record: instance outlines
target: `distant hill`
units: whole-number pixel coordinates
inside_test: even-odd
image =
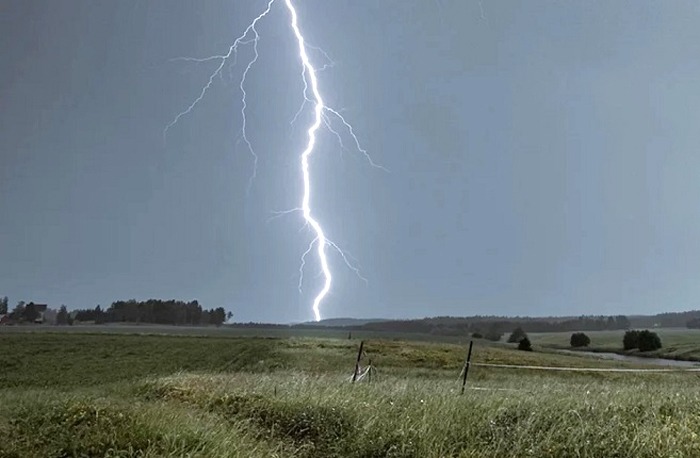
[[[668,312],[651,315],[637,315],[633,316],[617,315],[591,315],[575,317],[510,317],[504,316],[434,317],[410,320],[385,320],[369,321],[363,324],[335,326],[350,330],[401,332],[441,335],[462,336],[473,333],[492,334],[508,333],[519,326],[527,332],[563,332],[609,330],[621,330],[639,328],[668,327],[685,327],[700,328],[700,309],[682,312]]]
[[[684,327],[688,326],[688,323],[700,319],[700,310],[689,310],[691,311],[677,312],[667,312],[654,315],[637,315],[629,317],[633,327],[641,328],[662,327]]]
[[[295,326],[326,327],[330,327],[334,328],[339,327],[350,327],[363,326],[370,323],[379,323],[391,321],[392,320],[376,318],[375,319],[367,318],[331,318],[315,322],[309,322],[301,323]]]
[[[464,336],[476,333],[493,336],[508,333],[519,327],[528,332],[560,332],[616,330],[662,327],[685,327],[700,328],[700,309],[682,312],[667,312],[654,315],[614,315],[606,316],[602,315],[531,317],[509,316],[490,316],[480,315],[464,317],[441,316],[416,319],[408,319],[332,318],[319,321],[291,324],[242,323],[232,323],[233,327],[324,328],[349,331],[361,331],[413,333],[448,336]]]
[[[634,328],[669,327],[700,327],[700,311],[694,311],[661,313],[654,315],[637,315],[628,317],[624,315],[594,315],[559,317],[480,316],[458,317],[444,316],[405,320],[339,318],[295,325],[299,327],[322,327],[347,330],[411,333],[451,336],[462,336],[478,333],[484,335],[499,335],[510,332],[518,327],[528,332],[564,332],[610,330],[622,330]]]

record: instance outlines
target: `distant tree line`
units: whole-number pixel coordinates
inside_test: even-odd
[[[32,302],[26,304],[22,301],[19,301],[9,313],[9,317],[12,322],[19,323],[33,323],[42,315],[37,306],[37,305]],[[5,296],[2,300],[4,311],[7,315],[7,299]]]
[[[629,317],[632,323],[632,327],[636,328],[671,327],[687,327],[692,328],[698,325],[698,319],[700,319],[700,310],[689,310],[691,311],[662,313],[654,315],[644,316],[635,316]]]
[[[559,332],[613,330],[625,330],[630,328],[630,320],[622,314],[616,316],[583,316],[575,318],[562,319],[550,318],[523,318],[485,317],[479,316],[462,318],[454,317],[445,317],[427,318],[415,320],[404,320],[372,322],[359,326],[343,327],[346,329],[359,330],[430,334],[455,336],[475,334],[480,335],[487,339],[497,341],[501,339],[504,333],[516,328],[520,328],[526,332]]]
[[[303,329],[319,329],[319,326],[309,325],[294,325],[274,323],[254,322],[248,322],[244,323],[243,322],[239,323],[233,323],[232,326],[236,328],[264,329],[288,329],[292,328]]]
[[[204,309],[196,300],[192,301],[165,300],[151,299],[144,301],[131,300],[114,302],[105,310],[99,305],[92,309],[80,309],[69,311],[65,305],[61,305],[58,310],[49,308],[44,304],[38,305],[31,302],[27,303],[20,301],[10,311],[8,305],[8,297],[0,297],[0,318],[4,317],[4,323],[9,324],[44,324],[71,325],[75,322],[88,322],[97,324],[121,322],[162,324],[171,325],[220,325],[231,319],[232,314],[225,311],[223,307]]]
[[[231,312],[227,314],[223,307],[204,309],[196,300],[188,302],[173,300],[165,300],[151,299],[144,301],[132,300],[114,302],[104,311],[99,305],[93,309],[82,309],[74,312],[74,320],[82,322],[93,322],[97,324],[120,322],[161,324],[168,325],[220,325],[232,317]]]

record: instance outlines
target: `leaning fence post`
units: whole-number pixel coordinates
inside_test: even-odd
[[[358,375],[359,367],[360,362],[363,350],[364,341],[361,341],[356,361],[355,369],[353,374],[352,383],[355,383],[356,380]]]
[[[468,370],[469,370],[472,351],[473,344],[473,340],[471,340],[470,343],[467,357],[464,368],[462,386],[461,390],[461,394],[463,394],[465,390],[466,381],[467,381]]]

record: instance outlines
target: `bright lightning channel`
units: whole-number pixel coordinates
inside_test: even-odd
[[[312,93],[315,100],[314,113],[314,121],[307,131],[309,141],[301,156],[302,173],[304,186],[302,201],[302,208],[304,219],[312,228],[316,234],[317,253],[319,258],[324,278],[324,286],[314,299],[312,306],[316,321],[321,321],[320,304],[329,291],[332,283],[332,275],[328,265],[326,251],[327,239],[321,226],[311,214],[310,197],[309,157],[313,151],[316,141],[316,134],[321,124],[324,107],[324,103],[318,88],[317,76],[314,68],[309,61],[303,37],[298,27],[296,11],[290,0],[284,0],[291,15],[291,26],[297,39],[300,57],[304,68],[310,79]]]
[[[314,104],[314,121],[307,129],[308,142],[300,156],[303,184],[303,193],[301,207],[275,213],[279,216],[295,212],[302,212],[306,226],[312,227],[315,236],[301,257],[298,288],[302,291],[303,273],[307,257],[315,245],[324,280],[323,286],[314,298],[312,308],[316,322],[321,320],[320,305],[329,292],[333,279],[329,266],[326,249],[329,246],[338,252],[347,266],[363,281],[368,282],[361,274],[358,268],[351,264],[347,256],[337,244],[328,239],[322,227],[312,214],[311,207],[311,190],[309,166],[309,158],[314,151],[318,131],[322,123],[336,136],[342,149],[345,149],[341,135],[332,127],[329,114],[338,119],[353,140],[356,148],[365,158],[372,167],[388,171],[373,161],[369,154],[361,145],[352,127],[338,111],[326,105],[318,87],[317,73],[333,65],[332,60],[320,49],[308,44],[299,28],[297,12],[291,0],[283,0],[291,17],[290,24],[298,45],[299,55],[302,65],[302,79],[304,84],[302,105],[292,120],[293,125],[306,103]],[[254,19],[230,47],[226,54],[209,56],[202,58],[180,57],[171,60],[176,61],[201,62],[220,61],[199,94],[187,108],[176,115],[165,128],[163,134],[165,139],[169,130],[178,123],[182,117],[190,114],[211,88],[217,76],[221,76],[226,63],[231,59],[235,65],[239,46],[253,44],[254,57],[247,63],[239,84],[242,105],[241,112],[242,118],[241,137],[253,158],[253,170],[247,188],[248,192],[257,174],[258,158],[247,135],[247,125],[246,112],[247,104],[245,84],[248,73],[259,57],[257,45],[260,37],[256,28],[257,23],[267,16],[276,0],[269,0],[266,9]],[[329,62],[318,69],[312,65],[307,52],[307,48],[314,49],[323,54]],[[308,97],[309,85],[313,98]],[[247,38],[252,33],[253,38]]]
[[[239,46],[253,43],[254,56],[248,63],[241,78],[239,86],[242,96],[242,106],[241,111],[242,119],[241,136],[247,147],[253,159],[253,169],[247,187],[248,193],[257,174],[258,157],[254,150],[250,141],[248,140],[246,128],[247,124],[246,113],[247,104],[246,99],[245,83],[248,73],[259,57],[257,47],[259,40],[259,35],[256,28],[257,23],[269,13],[275,0],[269,0],[266,9],[252,21],[242,34],[233,43],[226,54],[209,56],[204,58],[179,57],[171,60],[174,61],[183,61],[204,62],[220,60],[220,64],[216,68],[199,94],[187,108],[176,115],[170,123],[166,125],[163,133],[164,141],[170,128],[176,125],[181,118],[189,114],[205,96],[211,87],[216,77],[221,75],[221,73],[229,59],[233,59],[235,63]],[[246,41],[246,38],[252,30],[254,38]]]

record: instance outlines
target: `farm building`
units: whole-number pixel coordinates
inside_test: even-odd
[[[32,306],[37,313],[36,317],[33,322],[35,324],[44,324],[44,315],[47,311],[48,307],[47,304],[39,304],[30,302],[25,306],[28,308]]]

